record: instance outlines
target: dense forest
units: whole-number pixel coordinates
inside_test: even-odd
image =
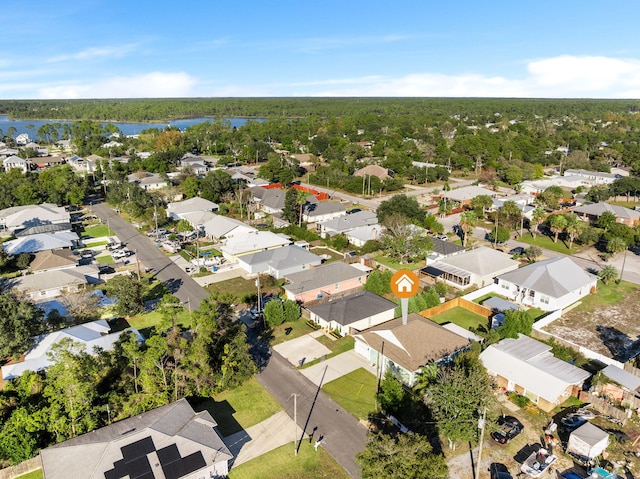
[[[529,99],[431,98],[176,98],[172,99],[105,99],[83,100],[0,100],[0,113],[16,119],[80,120],[145,122],[204,117],[219,118],[239,117],[250,118],[283,118],[378,115],[393,117],[441,118],[456,114],[463,116],[492,116],[496,111],[510,117],[529,118],[536,116],[544,118],[560,118],[565,116],[594,117],[610,112],[619,113],[637,112],[640,108],[640,102],[636,100],[583,100]]]

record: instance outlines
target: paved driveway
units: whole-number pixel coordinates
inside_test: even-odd
[[[360,368],[364,368],[370,372],[375,376],[377,371],[375,365],[371,365],[369,361],[362,356],[358,354],[353,350],[350,350],[314,365],[300,370],[301,373],[316,385],[320,385],[320,381],[325,384]]]
[[[308,362],[328,354],[332,352],[328,348],[316,340],[311,333],[301,337],[278,344],[272,348],[274,350],[284,357],[292,364],[297,367],[304,362]]]

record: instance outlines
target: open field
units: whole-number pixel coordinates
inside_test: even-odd
[[[618,284],[598,285],[598,292],[583,299],[580,305],[546,327],[545,331],[578,345],[586,347],[596,352],[624,362],[640,352],[640,324],[637,319],[637,312],[640,308],[640,289],[637,285],[625,282]]]

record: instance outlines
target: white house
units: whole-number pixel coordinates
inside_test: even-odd
[[[21,253],[35,253],[39,251],[58,249],[71,249],[76,248],[79,244],[79,238],[76,232],[69,231],[60,231],[56,232],[35,234],[26,236],[21,236],[13,240],[7,241],[1,245],[8,255],[17,255]]]
[[[19,169],[23,172],[27,172],[33,168],[32,162],[28,159],[24,159],[14,155],[13,156],[9,156],[3,160],[3,166],[6,172],[12,169]]]
[[[323,261],[321,257],[305,249],[295,245],[287,245],[281,247],[244,255],[237,257],[238,266],[251,274],[267,273],[277,279],[321,265]]]
[[[394,319],[397,304],[368,291],[363,291],[348,296],[323,303],[308,308],[310,313],[310,319],[324,329],[332,331],[337,331],[343,336],[364,330]]]
[[[0,211],[0,224],[10,232],[14,232],[36,226],[56,224],[70,224],[70,213],[63,207],[48,203],[44,203],[39,205],[30,205],[10,207]]]
[[[614,183],[620,176],[613,173],[591,171],[582,169],[568,169],[564,171],[564,176],[573,176],[580,177],[584,185],[589,186],[609,185]]]
[[[189,199],[177,202],[172,202],[167,205],[166,214],[170,218],[177,221],[183,218],[185,214],[196,212],[217,211],[219,207],[217,203],[198,197],[194,197]]]
[[[384,231],[384,226],[377,224],[376,225],[366,226],[362,226],[349,231],[344,234],[347,239],[349,243],[357,247],[363,247],[367,241],[375,240],[375,241],[379,240],[380,236]]]
[[[141,188],[145,190],[155,190],[164,188],[168,186],[167,180],[163,178],[160,174],[156,173],[142,172],[138,172],[128,175],[128,181],[137,184]]]
[[[499,386],[527,397],[543,411],[549,412],[576,392],[590,376],[588,372],[554,357],[551,351],[552,347],[546,344],[519,333],[518,339],[508,338],[491,345],[480,354],[480,359],[489,374],[494,377]]]
[[[218,434],[216,422],[208,411],[195,412],[185,398],[163,406],[119,421],[44,449],[40,452],[43,474],[46,479],[88,478],[113,479],[124,478],[155,479],[159,478],[176,479],[191,479],[227,477],[233,455]]]
[[[240,256],[244,255],[281,247],[293,243],[289,238],[268,231],[248,230],[243,230],[238,234],[230,234],[223,239],[219,248],[223,255],[226,259],[233,262],[237,261]]]
[[[54,298],[61,295],[64,291],[75,291],[89,284],[97,284],[101,282],[97,265],[93,264],[55,270],[49,270],[27,275],[16,277],[5,283],[5,287],[9,287],[14,288],[20,292],[26,294],[34,300],[41,300]]]
[[[587,272],[568,257],[564,256],[534,263],[498,276],[496,281],[502,294],[517,304],[539,308],[545,311],[553,311],[565,308],[596,290],[598,277]]]
[[[346,209],[342,203],[330,201],[319,201],[318,203],[310,202],[303,206],[302,220],[308,223],[313,223],[330,220],[336,218],[346,215]]]
[[[6,365],[2,367],[2,379],[7,380],[21,376],[27,370],[35,372],[43,371],[54,363],[48,354],[54,345],[66,338],[83,345],[87,353],[92,354],[95,347],[99,347],[106,351],[112,350],[115,343],[124,331],[110,333],[111,329],[106,320],[102,319],[37,336],[30,350],[25,353],[24,361]],[[140,333],[134,330],[136,334]]]
[[[318,221],[316,226],[323,238],[339,234],[345,234],[353,230],[361,227],[377,225],[378,223],[377,215],[373,212],[364,210],[355,213],[343,215],[329,220]]]

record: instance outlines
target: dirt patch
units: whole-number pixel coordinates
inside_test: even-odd
[[[638,312],[640,308],[640,294],[636,291],[615,304],[603,306],[591,311],[587,311],[577,308],[565,314],[560,318],[544,328],[544,331],[575,344],[619,361],[625,362],[640,354],[640,323],[638,319]]]

